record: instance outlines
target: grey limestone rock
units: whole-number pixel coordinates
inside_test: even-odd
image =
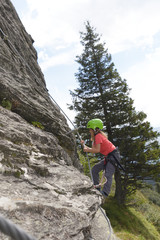
[[[1,194],[0,199],[0,212],[8,219],[19,225],[27,232],[32,233],[36,239],[85,239],[86,233],[90,235],[90,229],[92,220],[101,202],[101,198],[93,188],[90,179],[73,166],[71,158],[63,148],[58,143],[57,137],[52,134],[35,127],[21,117],[7,109],[0,107],[0,190]],[[0,239],[6,239],[2,237]]]
[[[13,6],[10,1],[0,0],[0,28],[2,31],[0,41],[0,102],[2,102],[4,98],[12,103],[12,110],[29,122],[40,122],[45,127],[45,131],[52,132],[59,140],[59,144],[65,148],[70,153],[72,160],[75,159],[75,146],[73,135],[68,136],[67,134],[70,129],[65,118],[55,103],[51,99],[48,93],[43,74],[37,62],[37,53],[33,46],[33,41],[30,35],[25,30]]]

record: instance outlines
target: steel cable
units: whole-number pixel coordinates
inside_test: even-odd
[[[36,239],[26,233],[21,229],[14,224],[10,221],[5,219],[4,217],[0,216],[0,229],[4,234],[9,236],[13,239],[18,240],[34,240]]]

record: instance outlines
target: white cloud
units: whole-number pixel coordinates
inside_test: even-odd
[[[35,41],[35,45],[38,47],[43,47],[47,46],[55,49],[60,48],[66,48],[76,42],[79,42],[79,33],[84,27],[84,23],[86,20],[90,20],[92,25],[97,28],[98,33],[102,35],[103,39],[107,42],[111,54],[128,49],[134,46],[141,46],[145,47],[153,44],[153,37],[160,29],[160,13],[159,15],[160,4],[160,0],[129,0],[131,1],[125,0],[82,0],[58,0],[60,1],[52,0],[27,0],[29,8],[27,12],[22,18],[27,30],[33,37]]]
[[[62,0],[57,1],[53,0],[44,0],[46,1],[38,0],[27,0],[28,5],[30,10],[25,13],[22,18],[25,25],[27,29],[33,37],[35,41],[35,45],[38,47],[43,47],[47,46],[54,47],[54,49],[61,47],[67,47],[71,44],[75,42],[79,41],[79,30],[77,26],[81,20],[78,15],[77,19],[77,14],[79,15],[79,11],[82,11],[83,7],[85,8],[85,4],[91,0],[70,0],[66,1]]]
[[[55,53],[50,56],[50,55],[47,50],[44,49],[40,51],[38,55],[39,57],[39,63],[43,71],[47,71],[48,68],[60,65],[73,65],[75,62],[75,56],[81,52],[82,51],[78,44],[77,46],[73,46],[71,49],[67,50],[61,51],[61,49]]]
[[[50,57],[49,57],[44,53],[41,54],[45,55],[45,58],[43,58],[43,62],[40,63],[40,65],[43,71],[46,71],[49,67],[53,67],[54,66],[66,64],[66,63],[71,64],[72,60],[68,54],[66,53],[64,53]]]
[[[39,59],[42,70],[46,71],[53,66],[60,65],[64,66],[73,63],[76,55],[82,54],[80,40],[79,31],[84,31],[84,21],[89,20],[92,26],[96,28],[97,33],[102,34],[101,40],[105,41],[110,53],[113,54],[133,49],[143,49],[143,52],[147,51],[144,62],[137,59],[138,63],[128,69],[126,65],[126,71],[120,76],[127,79],[129,85],[132,89],[131,93],[139,110],[142,110],[148,114],[148,118],[153,125],[160,126],[160,122],[157,115],[157,111],[159,100],[159,83],[160,49],[154,47],[154,36],[160,32],[160,13],[159,15],[160,4],[160,0],[93,0],[44,0],[26,0],[28,4],[28,8],[21,18],[25,26],[28,33],[31,34],[35,41],[35,45],[39,52]]]
[[[146,55],[146,60],[133,66],[126,71],[128,72],[123,73],[123,78],[126,78],[128,82],[129,88],[130,86],[132,90],[131,92],[131,96],[135,101],[135,105],[137,110],[143,111],[147,114],[148,118],[152,125],[159,127],[160,125],[160,119],[158,111],[159,107],[160,99],[159,88],[160,90],[160,74],[159,70],[160,62],[160,48],[156,48],[151,54]]]
[[[106,26],[104,29],[104,23],[100,28],[106,40],[110,50],[112,54],[115,53],[126,50],[132,47],[144,47],[152,45],[153,41],[153,37],[160,29],[160,24],[159,26],[160,18],[159,10],[160,8],[160,1],[154,0],[153,1],[147,0],[136,1],[130,0],[131,1],[126,0],[120,1],[116,0],[112,2],[114,2],[114,6],[108,9],[110,17],[104,17],[103,21],[106,22]],[[107,13],[108,16],[108,10]]]

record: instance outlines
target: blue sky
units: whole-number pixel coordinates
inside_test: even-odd
[[[160,127],[160,116],[159,112],[160,94],[160,13],[160,1],[158,0],[71,0],[11,0],[27,32],[31,35],[34,40],[34,46],[38,53],[38,61],[44,75],[49,92],[66,114],[70,117],[73,122],[75,113],[68,110],[66,104],[71,102],[71,97],[68,91],[78,87],[74,74],[78,71],[78,66],[75,60],[76,55],[82,54],[82,47],[80,43],[79,31],[85,31],[84,22],[89,19],[91,25],[96,28],[96,32],[102,35],[100,40],[106,42],[106,48],[108,48],[108,52],[112,55],[112,59],[121,77],[126,79],[131,91],[130,95],[134,101],[134,105],[137,111],[144,111],[147,115],[147,119],[153,127]]]

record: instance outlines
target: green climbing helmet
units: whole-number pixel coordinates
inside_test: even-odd
[[[96,128],[103,129],[103,122],[99,119],[94,119],[90,120],[87,124],[87,128],[91,128],[91,129],[95,130]]]

